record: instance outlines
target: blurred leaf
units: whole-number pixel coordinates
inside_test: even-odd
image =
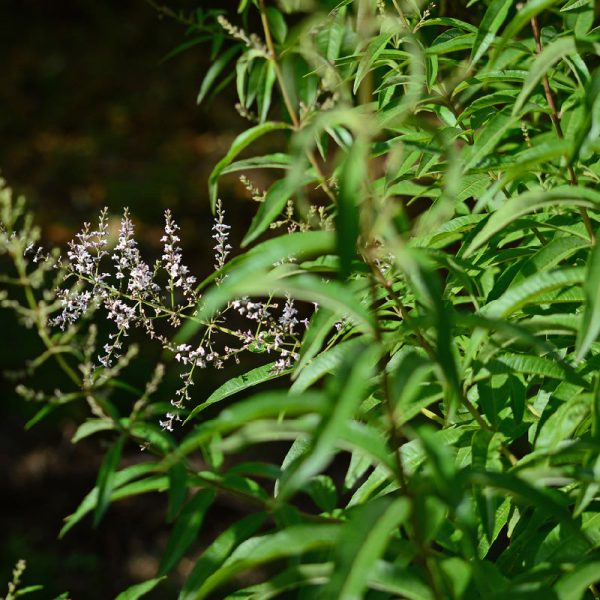
[[[114,483],[114,488],[110,501],[114,501],[136,495],[154,491],[163,491],[168,489],[168,478],[164,476],[153,476],[131,483],[127,483],[132,479],[136,478],[156,470],[156,464],[141,464],[126,468],[116,473]],[[70,515],[65,519],[66,523],[59,532],[59,538],[61,538],[76,524],[96,507],[98,499],[98,489],[96,486],[91,492],[87,494],[74,513]]]
[[[276,182],[270,187],[263,202],[261,203],[243,240],[241,245],[244,247],[264,233],[285,207],[288,201],[297,190],[301,187],[316,180],[314,177],[309,176],[298,182],[294,182],[287,178]]]
[[[173,521],[184,503],[187,495],[187,470],[184,462],[176,462],[169,470],[169,498],[167,516],[167,521]]]
[[[496,46],[491,60],[495,62],[507,43],[516,36],[522,28],[529,24],[530,20],[546,9],[557,3],[557,0],[528,0],[525,5],[519,8],[507,25],[503,33]]]
[[[217,199],[218,187],[218,181],[224,169],[232,163],[234,158],[247,147],[262,136],[275,131],[288,128],[288,124],[277,122],[267,122],[255,126],[243,132],[236,137],[225,157],[218,162],[211,173],[208,179],[211,208],[214,214]]]
[[[472,67],[484,54],[493,42],[496,34],[504,22],[512,4],[512,0],[492,0],[487,9],[479,26],[476,39],[474,43],[471,58]]]
[[[580,600],[584,598],[587,588],[591,585],[600,581],[600,560],[593,562],[583,562],[576,565],[572,571],[560,577],[554,587],[558,600]]]
[[[116,598],[116,600],[137,600],[151,591],[167,577],[163,576],[160,576],[130,587],[126,590],[120,593]]]
[[[219,55],[217,59],[213,61],[202,81],[197,98],[197,104],[201,103],[209,92],[217,78],[225,69],[235,55],[239,53],[241,49],[239,45],[237,45],[227,49]]]
[[[215,497],[215,492],[210,489],[198,491],[184,506],[176,521],[171,533],[159,567],[159,572],[162,576],[167,573],[177,564],[191,544],[195,541],[197,535],[205,516],[206,511],[213,501]]]
[[[113,420],[103,418],[101,419],[89,419],[80,425],[71,439],[72,443],[76,443],[83,439],[100,431],[113,430],[115,427]]]
[[[577,350],[576,360],[581,360],[587,353],[600,332],[600,249],[597,243],[590,254],[583,286],[586,300],[585,303],[583,317],[577,336],[576,350]]]
[[[487,157],[500,142],[508,130],[515,127],[517,122],[514,116],[510,114],[509,109],[503,109],[493,116],[483,129],[480,134],[476,136],[475,142],[472,146],[468,146],[463,152],[464,158],[463,172],[477,166],[483,159]]]
[[[352,263],[357,255],[357,244],[359,233],[359,209],[362,199],[365,177],[367,172],[368,154],[368,149],[364,141],[357,140],[351,147],[348,154],[343,161],[339,176],[339,187],[336,223],[336,236],[338,253],[340,257],[340,263],[341,275],[344,280],[351,274]]]
[[[249,515],[239,520],[217,537],[200,556],[186,580],[184,585],[179,595],[179,600],[195,600],[200,597],[197,593],[208,577],[214,574],[236,548],[256,532],[265,521],[267,517],[266,513],[259,513]]]
[[[319,525],[296,525],[262,536],[251,538],[242,543],[225,562],[222,568],[206,579],[194,598],[200,600],[207,597],[214,589],[221,586],[237,574],[259,566],[266,563],[292,556],[301,556],[308,552],[328,548],[335,544],[339,534],[340,525],[321,524]]]
[[[93,523],[96,528],[109,505],[115,482],[116,474],[116,470],[120,461],[122,452],[125,442],[125,436],[120,436],[107,452],[104,458],[97,477],[96,485],[97,491],[97,501],[95,506]]]
[[[358,347],[353,356],[348,358],[343,362],[338,370],[331,400],[331,408],[323,417],[306,452],[298,457],[283,473],[279,485],[278,501],[283,501],[299,489],[309,478],[318,473],[334,458],[332,452],[344,423],[352,419],[356,409],[367,393],[370,376],[379,357],[379,350],[376,346],[366,347]]]
[[[512,114],[515,115],[520,112],[525,102],[536,86],[548,73],[549,69],[557,62],[563,58],[576,52],[575,40],[571,37],[563,37],[548,45],[543,50],[535,59],[529,71],[521,92],[513,105]]]
[[[338,598],[351,599],[360,599],[368,586],[369,576],[376,562],[383,554],[390,538],[410,513],[410,504],[406,498],[384,497],[367,503],[356,510],[340,532],[338,539],[334,570],[330,580],[323,591],[323,598],[328,599]]]

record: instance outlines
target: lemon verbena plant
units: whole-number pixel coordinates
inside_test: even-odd
[[[2,302],[38,332],[46,351],[28,364],[28,373],[53,360],[65,372],[65,389],[50,391],[19,383],[23,398],[42,403],[36,421],[66,402],[86,400],[91,414],[78,428],[74,441],[96,434],[111,441],[93,489],[66,520],[62,535],[91,513],[97,525],[112,501],[151,492],[167,493],[171,535],[155,578],[124,591],[122,598],[136,598],[162,584],[186,554],[194,565],[179,591],[179,598],[407,598],[413,600],[529,598],[600,598],[600,388],[600,251],[596,242],[600,210],[600,34],[593,0],[477,0],[426,4],[413,0],[278,1],[242,0],[236,13],[217,6],[187,15],[149,0],[155,9],[186,24],[190,38],[182,48],[211,43],[213,60],[200,85],[198,102],[208,101],[228,86],[236,88],[238,111],[248,122],[208,178],[209,196],[214,215],[215,272],[199,282],[185,265],[174,214],[166,211],[162,257],[151,264],[136,244],[132,217],[126,210],[113,236],[104,211],[95,225],[86,224],[63,254],[38,246],[39,233],[7,187],[3,187],[0,251],[13,260]],[[135,329],[163,348],[166,367],[158,364],[144,391],[129,387],[130,404],[113,401],[123,370],[137,350],[127,342]],[[240,248],[232,249],[220,184],[237,175],[258,204]],[[204,538],[202,523],[227,494],[242,500],[246,512],[212,539]],[[247,351],[265,357],[264,363],[231,377],[211,394],[195,384],[206,369],[243,365]],[[122,468],[124,444],[142,446],[154,458]],[[172,397],[163,394],[160,381],[166,368],[179,370],[182,385]]]

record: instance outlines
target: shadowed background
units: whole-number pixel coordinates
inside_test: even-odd
[[[185,259],[198,275],[211,271],[213,259],[206,185],[208,174],[244,124],[226,94],[209,106],[196,107],[195,98],[209,60],[207,47],[199,45],[163,63],[164,56],[186,39],[184,25],[162,18],[143,0],[110,1],[78,0],[4,2],[0,19],[0,57],[3,78],[0,87],[0,173],[17,193],[24,193],[43,231],[44,244],[65,246],[85,221],[94,219],[104,205],[116,216],[129,205],[146,252],[159,253],[163,210],[171,207],[181,227]],[[73,599],[108,600],[129,585],[153,576],[169,532],[164,523],[166,500],[163,494],[144,495],[112,506],[101,526],[94,531],[88,518],[60,541],[56,538],[64,517],[71,513],[93,485],[105,447],[103,440],[92,438],[73,446],[70,439],[87,410],[82,406],[68,408],[26,432],[23,425],[38,409],[15,396],[9,375],[39,351],[35,335],[16,323],[13,312],[0,311],[0,368],[3,373],[0,428],[0,595],[4,594],[9,574],[18,557],[28,561],[24,584],[42,583],[46,589],[31,598],[51,598],[68,589]],[[239,195],[234,204],[235,187],[225,192],[226,206],[237,238],[253,207]],[[156,347],[145,347],[129,376],[142,383],[158,354]],[[221,527],[220,516],[213,513],[215,526],[203,529],[211,539]],[[131,446],[122,465],[140,460],[139,451]],[[169,5],[191,10],[200,4],[181,0]],[[175,589],[165,586],[154,597],[175,597]],[[183,560],[178,575],[183,578],[192,565]]]

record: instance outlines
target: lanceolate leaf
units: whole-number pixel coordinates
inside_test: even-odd
[[[286,528],[271,534],[249,539],[241,544],[226,561],[221,569],[206,579],[195,596],[196,600],[200,600],[207,597],[210,592],[225,583],[237,574],[269,562],[292,556],[300,556],[309,551],[329,548],[335,544],[340,530],[340,525],[322,525],[298,525]]]
[[[494,235],[522,216],[543,208],[557,206],[568,206],[590,208],[600,207],[600,192],[588,188],[571,186],[560,186],[554,189],[546,191],[538,190],[527,192],[509,199],[495,212],[491,216],[483,228],[473,239],[464,254],[465,258],[471,255]]]
[[[504,109],[491,118],[485,127],[477,137],[473,146],[469,146],[465,151],[463,171],[467,171],[473,167],[477,166],[483,159],[487,157],[500,142],[508,131],[516,125],[516,119],[508,113],[508,109]]]
[[[598,582],[600,570],[600,561],[592,561],[577,564],[574,569],[566,574],[561,576],[554,587],[558,600],[579,600],[584,597],[587,588],[591,585]]]
[[[108,506],[114,488],[116,475],[116,470],[120,461],[125,441],[125,436],[120,436],[107,453],[103,461],[99,472],[96,486],[98,491],[98,497],[94,513],[94,526],[98,525]]]
[[[575,40],[571,37],[564,37],[555,41],[543,49],[542,53],[537,56],[532,65],[529,71],[521,92],[514,104],[512,114],[515,115],[519,113],[527,99],[537,84],[547,75],[550,68],[557,62],[564,57],[575,53],[576,49]]]
[[[216,60],[212,63],[203,80],[197,97],[197,103],[200,104],[208,94],[213,84],[217,78],[225,69],[235,55],[239,53],[241,49],[239,45],[236,45],[222,52]]]
[[[284,297],[288,296],[311,303],[317,303],[326,307],[333,311],[342,319],[347,318],[354,321],[363,331],[373,332],[373,318],[367,307],[360,302],[350,286],[341,284],[334,281],[325,281],[310,275],[301,275],[285,278],[278,278],[273,273],[244,271],[243,276],[239,272],[234,274],[220,286],[205,296],[197,315],[200,320],[208,320],[229,301],[246,296],[265,297],[272,295],[279,297]]]
[[[529,303],[534,302],[548,292],[566,287],[580,284],[584,281],[585,273],[583,268],[572,268],[546,272],[541,272],[528,278],[520,284],[508,290],[499,298],[483,307],[482,311],[487,317],[498,318],[506,317]]]
[[[278,122],[267,122],[258,125],[247,130],[236,137],[225,157],[219,161],[209,176],[209,190],[211,206],[214,213],[217,198],[218,180],[225,168],[230,165],[236,156],[243,150],[259,138],[269,133],[290,127],[287,124]]]
[[[164,491],[168,489],[169,485],[168,477],[158,475],[149,477],[130,483],[125,483],[131,478],[138,477],[143,473],[157,469],[155,465],[137,465],[134,467],[130,467],[116,474],[115,479],[115,488],[111,495],[110,502],[115,501],[132,496],[155,491]],[[63,537],[66,533],[84,517],[93,510],[97,504],[98,498],[98,489],[96,486],[84,499],[74,513],[66,518],[66,523],[62,528],[58,537]],[[122,485],[117,485],[122,481]]]
[[[287,261],[300,260],[329,253],[334,251],[335,241],[332,232],[316,231],[314,232],[298,232],[278,237],[259,244],[245,254],[230,261],[221,269],[203,281],[197,288],[201,289],[219,277],[227,276],[221,285],[212,289],[201,301],[198,308],[205,314],[213,313],[230,300],[236,298],[237,289],[248,282],[257,285],[257,275],[264,272],[275,264]],[[175,338],[176,343],[181,343],[187,340],[202,327],[203,321],[199,318],[188,319]],[[259,293],[263,295],[270,293],[264,285]]]
[[[483,55],[492,43],[497,32],[502,25],[512,4],[512,0],[493,0],[488,7],[479,27],[476,39],[474,43],[471,59],[471,64],[474,65]]]
[[[314,177],[307,177],[296,184],[288,178],[275,182],[269,189],[264,200],[260,205],[258,210],[242,242],[242,247],[246,246],[251,242],[264,233],[285,207],[288,201],[298,188],[316,180]]]
[[[585,293],[586,302],[585,300],[584,315],[577,336],[577,360],[581,360],[587,353],[600,332],[600,249],[597,243],[590,254],[583,288]]]
[[[336,555],[336,561],[333,574],[323,593],[323,599],[332,599],[343,598],[348,599],[361,598],[369,583],[369,576],[378,559],[382,556],[390,538],[410,513],[410,505],[408,499],[391,496],[374,500],[358,509],[340,532]]]
[[[177,519],[168,542],[167,547],[163,555],[159,569],[159,573],[163,575],[169,572],[179,561],[188,548],[196,538],[208,508],[215,498],[215,492],[211,489],[198,491],[186,504]]]
[[[186,422],[194,418],[203,410],[212,405],[249,388],[282,376],[287,373],[275,369],[277,363],[271,362],[267,364],[251,370],[239,376],[228,380],[216,390],[203,402],[194,408],[188,416],[185,421]]]
[[[132,586],[118,595],[115,600],[138,600],[158,586],[166,577],[164,576],[160,576]]]
[[[509,40],[513,39],[520,30],[529,24],[531,19],[536,16],[544,10],[559,2],[556,0],[528,0],[523,7],[520,7],[509,22],[503,32],[494,52],[493,59],[498,57],[501,51]]]
[[[378,359],[379,349],[375,346],[367,349],[358,347],[355,355],[343,362],[337,374],[337,379],[333,386],[330,408],[315,432],[312,442],[306,453],[298,457],[290,467],[284,471],[279,483],[278,499],[282,500],[287,498],[303,485],[311,476],[317,474],[326,465],[330,462],[333,456],[332,450],[335,446],[345,422],[351,420],[359,404],[366,396],[369,384],[369,380]]]
[[[359,212],[363,194],[364,179],[367,172],[368,150],[364,140],[357,140],[352,146],[343,163],[340,173],[341,182],[338,197],[336,225],[336,237],[342,278],[350,276],[352,264],[357,254],[357,244],[359,232]]]
[[[258,513],[247,516],[236,522],[214,540],[198,559],[193,569],[186,580],[179,596],[179,600],[195,600],[199,597],[198,592],[208,577],[214,574],[233,551],[243,542],[255,533],[260,526],[264,523],[267,517],[266,513]]]

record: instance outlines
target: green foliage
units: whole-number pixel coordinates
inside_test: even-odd
[[[472,0],[468,11],[419,6],[418,2],[354,0],[321,3],[241,1],[238,14],[217,17],[213,34],[220,50],[200,86],[200,102],[234,72],[240,113],[251,121],[214,169],[208,182],[212,208],[216,208],[220,178],[261,169],[277,174],[245,235],[245,249],[197,287],[204,292],[176,333],[176,343],[195,341],[218,322],[214,317],[238,298],[283,298],[315,310],[302,339],[294,346],[295,362],[278,369],[273,357],[228,379],[217,391],[194,390],[181,439],[152,428],[163,407],[143,393],[127,418],[106,395],[83,387],[61,342],[34,313],[36,286],[25,287],[30,307],[22,311],[38,329],[50,353],[73,381],[75,399],[86,395],[96,417],[80,426],[75,441],[94,434],[114,435],[94,488],[67,521],[61,536],[91,511],[96,525],[111,502],[154,490],[168,493],[172,532],[157,577],[120,595],[135,599],[161,582],[193,545],[219,492],[241,498],[248,512],[207,542],[181,592],[180,599],[274,597],[455,599],[492,598],[597,598],[600,575],[600,425],[600,312],[600,257],[596,238],[600,201],[598,32],[593,1],[530,0],[520,7],[505,0]],[[156,457],[155,462],[118,468],[126,438],[143,443]],[[22,239],[5,234],[0,249],[13,256],[21,282],[28,280]],[[268,133],[279,146],[274,154],[250,156],[257,141]],[[287,235],[269,236],[279,218],[291,228]],[[282,461],[270,449],[273,442],[285,443],[289,451]],[[244,588],[242,574],[252,570],[262,582]],[[262,24],[252,35],[231,22]],[[3,219],[7,233],[16,222],[6,207]]]

